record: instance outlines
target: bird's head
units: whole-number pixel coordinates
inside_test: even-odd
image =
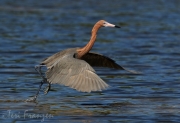
[[[108,22],[104,20],[101,20],[96,23],[98,23],[103,27],[113,27],[120,28],[120,27],[113,24],[109,23]]]

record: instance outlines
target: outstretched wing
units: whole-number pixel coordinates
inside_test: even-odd
[[[141,73],[133,70],[129,70],[119,65],[113,60],[108,57],[104,56],[100,54],[90,52],[88,53],[83,56],[82,57],[81,59],[86,61],[86,62],[92,66],[101,67],[105,67],[112,68],[116,69],[125,70],[131,73],[135,74],[139,74]]]
[[[90,52],[88,53],[81,57],[83,58],[80,58],[84,60],[92,66],[101,67],[105,67],[119,69],[125,70],[124,68],[116,63],[114,63],[116,62],[108,57],[104,56],[100,54]]]
[[[96,91],[100,91],[108,87],[108,86],[95,72],[95,71],[86,61],[74,58],[70,56],[67,56],[59,61],[57,64],[47,70],[46,74],[47,80],[51,83],[56,83],[65,85],[75,89],[79,91],[86,92]]]

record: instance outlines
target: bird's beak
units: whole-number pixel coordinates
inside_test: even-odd
[[[120,28],[120,27],[110,23],[107,22],[103,25],[106,27],[111,27]]]
[[[122,28],[120,26],[116,26],[116,25],[113,27],[118,28]]]

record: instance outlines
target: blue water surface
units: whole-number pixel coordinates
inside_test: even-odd
[[[52,1],[44,0],[20,0],[16,1],[10,0],[1,0],[0,3],[0,92],[0,121],[4,123],[21,123],[25,121],[30,123],[35,122],[52,122],[90,123],[99,122],[99,123],[120,122],[179,122],[180,118],[180,48],[180,8],[179,10],[180,0],[153,0],[149,1],[139,0],[105,0],[101,1],[93,0],[89,1],[71,0],[56,0]],[[98,32],[97,39],[92,51],[108,56],[127,69],[141,72],[143,74],[134,74],[124,71],[105,68],[95,68],[98,75],[111,86],[109,88],[101,92],[83,93],[67,87],[58,84],[52,85],[50,92],[45,96],[42,90],[36,103],[24,101],[33,96],[36,92],[41,80],[41,78],[33,67],[38,64],[45,58],[61,50],[73,47],[82,47],[89,41],[92,27],[97,21],[103,19],[111,23],[121,26],[121,29],[113,28],[101,28]]]

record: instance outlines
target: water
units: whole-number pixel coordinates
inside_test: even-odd
[[[73,122],[71,123],[86,122],[90,123],[99,122],[175,122],[179,122],[180,118],[180,62],[180,50],[179,46],[180,40],[180,8],[179,10],[180,2],[177,0],[167,1],[169,0],[135,1],[131,0],[127,1],[121,1],[117,0],[109,1],[108,0],[100,1],[93,0],[89,1],[72,1],[68,0],[64,1],[60,0],[53,1],[18,0],[20,1],[4,0],[0,0],[0,84],[0,120],[4,123],[14,122],[18,123],[25,122]],[[38,64],[45,58],[56,52],[67,48],[84,46],[88,42],[93,24],[101,19],[104,19],[111,23],[121,25],[121,29],[111,28],[103,28],[99,30],[97,40],[93,48],[94,52],[100,53],[112,58],[119,64],[129,69],[144,73],[140,75],[134,75],[127,72],[105,68],[96,68],[98,75],[110,85],[110,88],[101,92],[85,93],[78,92],[70,88],[59,85],[52,85],[51,91],[45,96],[42,91],[36,103],[27,103],[23,101],[35,94],[40,83],[41,79],[33,67]]]

